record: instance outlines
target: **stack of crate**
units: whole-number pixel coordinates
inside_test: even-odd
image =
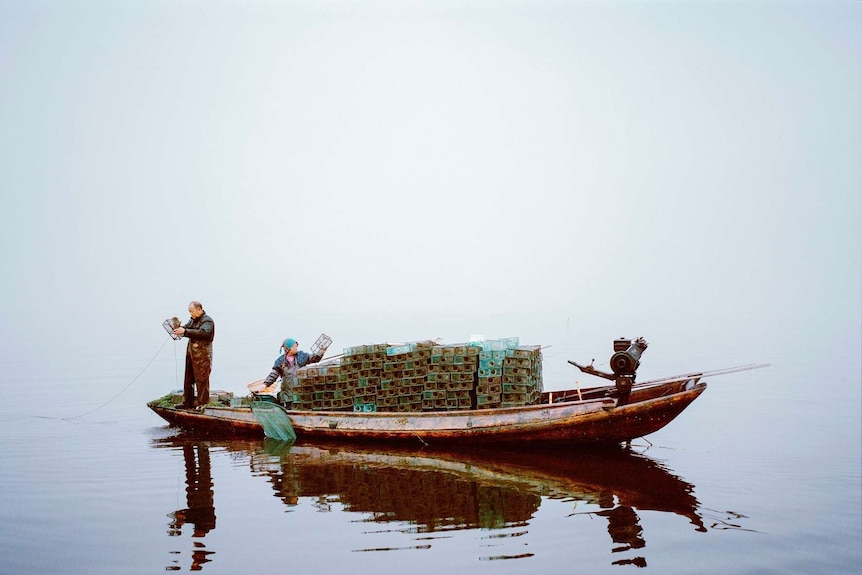
[[[498,340],[490,340],[482,342],[482,350],[479,355],[476,388],[477,408],[516,407],[535,404],[539,401],[543,387],[542,372],[542,359],[540,346],[520,346],[517,337]]]
[[[379,410],[406,412],[419,410],[421,406],[421,399],[422,387],[427,369],[428,346],[420,342],[394,346],[386,346],[377,405]]]
[[[542,391],[542,362],[540,346],[519,346],[517,337],[509,339],[444,345],[429,340],[399,345],[380,344],[364,345],[346,348],[342,357],[299,369],[294,398],[294,408],[302,410],[352,410],[356,412],[386,411],[391,412],[442,411],[523,406],[537,403]]]
[[[515,407],[535,404],[539,401],[543,388],[541,350],[539,346],[524,346],[505,350],[507,351],[502,363],[501,407]]]
[[[294,389],[294,408],[304,410],[341,409],[350,402],[349,396],[351,392],[349,387],[343,383],[343,369],[339,359],[323,363],[310,365],[297,370],[297,378]]]
[[[492,349],[488,346],[484,346],[478,356],[476,393],[477,401],[477,408],[481,409],[501,407],[502,399],[502,367],[506,352],[506,349]]]
[[[465,344],[437,345],[432,348],[428,370],[422,402],[422,409],[426,411],[434,411],[468,409],[474,406],[475,386],[475,381],[479,348]]]
[[[379,391],[381,385],[386,346],[385,344],[370,344],[345,349],[341,364],[347,368],[342,375],[345,390],[350,390],[350,401],[341,406],[356,411],[376,411]]]
[[[297,370],[297,382],[295,387],[294,408],[304,410],[339,410],[352,409],[360,411],[374,411],[382,369],[385,346],[365,345],[346,349],[342,358],[316,364],[311,364]]]

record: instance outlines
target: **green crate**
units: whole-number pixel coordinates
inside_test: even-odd
[[[398,355],[411,352],[416,351],[416,345],[417,344],[413,343],[403,345],[387,347],[385,350],[386,356],[391,356]]]

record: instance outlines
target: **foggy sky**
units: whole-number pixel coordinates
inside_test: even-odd
[[[166,316],[184,313],[189,299],[202,300],[227,341],[273,342],[261,355],[273,358],[281,337],[341,327],[339,345],[434,336],[475,313],[477,330],[498,329],[494,336],[516,335],[524,317],[549,316],[613,336],[657,333],[681,339],[713,329],[755,340],[779,333],[791,341],[816,332],[831,342],[859,342],[862,193],[862,9],[858,2],[496,2],[44,1],[0,0],[0,267],[0,343],[20,350],[99,339],[117,344],[163,340],[158,325]],[[375,325],[377,315],[402,318],[398,326]]]

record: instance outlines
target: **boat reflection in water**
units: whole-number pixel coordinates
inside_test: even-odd
[[[187,508],[172,513],[169,534],[176,534],[184,524],[193,524],[194,536],[201,538],[215,526],[208,446],[231,453],[237,464],[246,458],[253,474],[267,477],[277,498],[290,507],[297,504],[301,498],[309,498],[318,509],[325,511],[337,502],[345,511],[367,514],[369,522],[407,522],[417,534],[481,528],[490,530],[526,526],[541,506],[543,498],[560,499],[597,508],[588,515],[604,518],[612,543],[612,563],[646,566],[646,558],[635,554],[647,544],[638,512],[653,511],[672,513],[687,518],[697,531],[707,531],[692,485],[672,473],[658,461],[622,448],[602,451],[580,451],[563,456],[546,452],[510,451],[465,452],[374,448],[334,445],[289,445],[270,440],[217,439],[184,434],[154,441],[157,447],[183,448],[187,474]],[[208,559],[208,552],[200,541],[195,543],[192,569],[199,569]],[[527,554],[515,556],[482,557],[488,560],[531,556]]]
[[[184,459],[186,483],[186,508],[176,510],[168,515],[170,519],[168,532],[169,536],[180,536],[185,525],[191,525],[193,539],[201,539],[216,526],[213,485],[211,470],[209,444],[188,438],[183,440],[175,438],[176,442],[172,441],[170,443],[181,447]],[[202,541],[195,541],[192,556],[191,570],[200,570],[204,564],[210,560],[208,556],[213,552],[207,551]],[[176,563],[166,568],[168,570],[181,570],[180,566]]]

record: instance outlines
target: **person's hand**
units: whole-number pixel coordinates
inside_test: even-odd
[[[173,332],[176,335],[182,336],[185,332],[185,328],[181,327],[174,329]]]

